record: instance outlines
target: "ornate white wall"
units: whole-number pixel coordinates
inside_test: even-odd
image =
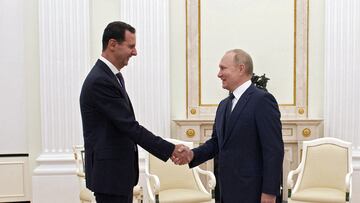
[[[37,159],[38,167],[34,170],[33,183],[33,201],[37,203],[46,202],[70,202],[76,202],[78,198],[78,186],[71,146],[83,142],[81,120],[79,108],[79,96],[83,80],[92,65],[90,61],[90,54],[96,55],[99,50],[93,50],[90,41],[90,27],[92,16],[97,8],[92,6],[88,0],[65,0],[53,1],[39,0],[40,75],[41,121],[42,153]],[[121,20],[132,24],[137,30],[137,42],[138,56],[131,59],[129,66],[124,69],[124,75],[128,92],[133,104],[138,121],[157,135],[170,138],[169,60],[168,1],[162,0],[148,2],[125,0],[120,3],[121,10],[115,11],[121,14],[121,18],[111,20]],[[140,160],[143,164],[144,151],[140,153]],[[101,43],[101,37],[97,40]]]
[[[358,0],[352,0],[342,1],[330,0],[326,2],[325,35],[325,110],[324,114],[325,120],[325,127],[324,131],[326,136],[335,137],[352,142],[355,153],[360,150],[360,117],[360,107],[358,103],[360,99],[360,94],[358,82],[358,78],[360,74],[359,66],[360,62],[360,3]]]
[[[360,117],[360,108],[359,101],[360,99],[359,82],[360,68],[359,70],[360,58],[360,2],[357,0],[348,0],[344,1],[332,0],[328,0],[325,4],[325,70],[325,83],[324,87],[325,95],[324,124],[324,128],[325,136],[335,137],[352,142],[353,146],[353,166],[355,172],[353,176],[353,191],[359,191],[360,185]],[[354,198],[352,202],[360,202],[360,195],[354,192],[353,195]]]
[[[0,1],[0,26],[1,30],[0,35],[0,90],[2,97],[0,101],[0,194],[0,202],[25,201],[30,199],[29,154],[27,134],[27,117],[28,113],[27,108],[28,101],[27,92],[27,79],[26,70],[29,69],[28,65],[25,61],[26,55],[26,41],[27,33],[25,28],[26,22],[26,6],[23,0],[14,0],[12,1]]]
[[[33,181],[33,201],[37,203],[46,202],[75,202],[78,198],[78,183],[75,173],[75,166],[73,161],[72,146],[82,142],[82,133],[79,106],[79,95],[83,79],[89,67],[89,1],[85,0],[63,0],[55,1],[39,0],[39,38],[40,60],[40,89],[41,111],[41,123],[42,153],[37,159],[38,167],[34,170]]]
[[[127,90],[132,101],[137,119],[143,125],[157,135],[164,137],[170,137],[170,85],[169,44],[169,4],[167,0],[155,0],[151,1],[133,0],[122,0],[121,3],[120,19],[132,25],[136,28],[137,46],[138,55],[132,58],[129,65],[124,68],[124,74]]]
[[[79,0],[61,0],[57,1],[31,0],[35,4],[39,4],[39,27],[41,87],[41,130],[42,152],[37,161],[38,166],[33,175],[33,202],[73,202],[77,200],[78,183],[74,174],[74,167],[70,150],[72,144],[82,142],[80,116],[78,106],[78,96],[83,78],[92,65],[89,61],[89,51],[96,57],[101,50],[94,51],[94,42],[89,42],[89,35],[94,35],[93,29],[102,31],[103,27],[91,27],[92,31],[89,31],[89,22],[96,21],[90,12],[99,8],[88,6],[93,1]],[[169,81],[161,81],[152,79],[159,74],[169,75],[169,70],[163,68],[169,65],[168,35],[157,39],[159,30],[171,30],[171,51],[172,118],[184,118],[186,110],[185,97],[186,82],[185,77],[185,2],[181,0],[143,2],[127,0],[121,0],[121,20],[127,21],[136,27],[139,53],[125,70],[125,74],[128,90],[134,104],[138,120],[157,134],[168,137],[168,129],[160,127],[170,120],[155,120],[157,124],[152,124],[152,113],[167,116],[169,115],[166,95]],[[359,107],[357,103],[359,96],[356,80],[359,70],[356,65],[360,64],[359,38],[360,2],[356,0],[339,1],[335,0],[326,0],[325,5],[326,12],[325,29],[325,102],[324,115],[326,135],[352,141],[354,145],[354,190],[360,190],[360,155],[358,151],[360,146],[359,125]],[[319,36],[312,37],[311,33],[316,27],[310,29],[310,54],[309,107],[309,113],[318,111],[315,116],[322,116],[322,103],[317,103],[323,90],[316,85],[320,79],[314,75],[322,77],[322,55],[311,51],[319,48],[321,44],[313,44],[321,41]],[[38,129],[31,124],[37,124],[38,116],[33,110],[37,105],[26,105],[27,140],[31,148],[38,148],[37,139]],[[36,78],[33,73],[38,71],[37,62],[26,63],[26,96],[32,104],[37,102]],[[101,11],[98,15],[108,21],[110,12],[118,14],[118,0],[105,1],[93,0],[103,5],[108,3],[108,12]],[[38,42],[28,42],[26,37],[25,46],[27,51],[31,50],[36,53],[25,54],[28,62],[37,59],[37,47],[28,48]],[[317,1],[310,2],[310,26],[316,26],[311,20],[318,19],[320,14],[311,8]],[[28,35],[38,35],[27,32],[38,25],[26,24],[24,32]],[[144,105],[151,109],[160,107],[160,111],[145,112],[149,117],[144,116]],[[30,156],[36,154],[39,149],[29,149]],[[150,85],[154,85],[153,92],[143,92],[144,89],[149,90]],[[26,151],[28,146],[21,144],[16,146]],[[355,195],[353,202],[360,202],[360,197]],[[10,4],[31,2],[20,0]],[[149,101],[148,93],[153,95],[154,100]],[[25,10],[25,18],[29,18],[29,11]],[[15,42],[21,48],[21,38]],[[159,96],[156,88],[162,88],[162,92]],[[312,66],[311,60],[320,61]],[[320,89],[311,96],[313,89]],[[5,11],[0,14],[10,17]],[[149,81],[164,85],[149,84]],[[8,1],[0,1],[3,6]],[[163,50],[153,48],[163,46]],[[158,106],[156,102],[165,102]],[[18,131],[26,132],[19,127]],[[20,5],[17,10],[23,10]],[[171,17],[167,14],[170,10]],[[95,43],[100,43],[97,38]]]
[[[132,25],[136,28],[137,46],[138,55],[132,58],[128,66],[124,68],[124,74],[127,90],[133,105],[137,120],[144,126],[150,130],[156,135],[164,137],[170,137],[170,72],[169,33],[169,2],[166,0],[154,0],[150,1],[134,0],[122,0],[120,6],[121,10],[120,13],[121,17],[120,19]],[[139,157],[140,161],[140,177],[139,184],[143,186],[145,203],[147,199],[145,181],[143,177],[144,169],[144,158],[145,152],[141,149]]]
[[[0,143],[8,143],[5,145],[0,145],[0,154],[27,153],[26,124],[26,83],[25,71],[26,69],[24,60],[25,58],[24,45],[25,41],[24,26],[25,22],[24,21],[24,3],[20,0],[16,0],[14,1],[0,1],[0,26],[2,30],[0,34],[0,42],[1,46],[0,51],[0,91],[3,96],[0,102],[0,111],[2,112],[0,116]],[[7,142],[10,138],[13,142]]]

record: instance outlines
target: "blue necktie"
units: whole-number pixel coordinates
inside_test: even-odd
[[[121,72],[117,73],[116,75],[120,82],[121,86],[125,89],[125,84],[123,76],[122,76]]]
[[[229,119],[232,111],[232,101],[235,97],[233,93],[230,92],[228,97],[228,101],[226,109],[226,123]]]
[[[224,136],[226,135],[226,130],[228,127],[229,122],[231,114],[232,104],[232,100],[236,97],[233,95],[234,94],[230,92],[228,98],[227,104],[226,105],[225,114],[225,118],[223,130]]]
[[[124,78],[123,77],[121,73],[122,72],[120,72],[116,74],[116,77],[119,79],[121,88],[123,88],[125,94],[124,96],[127,102],[131,105],[131,103],[126,91],[125,86]]]

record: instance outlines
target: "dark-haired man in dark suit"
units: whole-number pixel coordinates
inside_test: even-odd
[[[183,164],[189,162],[190,167],[196,166],[218,155],[218,184],[220,192],[220,202],[225,203],[275,203],[276,199],[280,191],[280,186],[284,149],[281,130],[280,114],[276,100],[271,94],[257,88],[251,83],[251,79],[253,72],[253,65],[251,57],[245,51],[238,49],[227,51],[223,57],[219,65],[220,68],[218,76],[222,81],[222,87],[230,92],[230,96],[221,101],[218,107],[213,128],[213,134],[212,138],[198,148],[188,151],[187,156],[172,159],[177,164]]]
[[[94,192],[97,203],[131,203],[133,186],[137,184],[139,173],[137,144],[165,162],[170,156],[177,157],[181,152],[183,146],[179,145],[175,146],[172,144],[153,134],[142,126],[136,121],[133,108],[130,99],[127,95],[123,78],[120,71],[123,67],[127,65],[130,58],[137,55],[136,47],[135,29],[130,25],[119,21],[111,23],[105,28],[102,41],[103,47],[101,56],[89,73],[84,82],[80,97],[80,103],[83,127],[83,131],[85,150],[85,160],[86,186]]]

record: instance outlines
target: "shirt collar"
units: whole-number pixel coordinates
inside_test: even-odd
[[[115,75],[120,72],[111,62],[102,56],[100,56],[99,59],[100,60],[106,64],[110,69],[113,73]]]
[[[239,100],[239,99],[245,91],[249,88],[251,84],[251,80],[249,80],[247,81],[238,87],[233,91],[233,93],[236,99]]]

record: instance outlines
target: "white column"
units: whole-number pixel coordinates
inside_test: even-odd
[[[356,0],[327,0],[325,3],[325,68],[325,95],[324,126],[325,136],[335,137],[352,142],[353,146],[353,162],[355,173],[353,177],[353,202],[360,202],[360,195],[354,194],[359,191],[360,183],[360,135],[360,107],[359,102],[360,98],[359,83],[360,67],[359,69],[360,59],[360,1]]]
[[[325,132],[326,136],[335,137],[352,142],[355,150],[360,150],[360,109],[359,102],[360,98],[359,83],[360,67],[359,69],[360,59],[360,2],[357,0],[348,0],[342,1],[332,0],[328,0],[326,4],[326,9],[325,28],[326,32],[325,41]]]
[[[158,136],[166,137],[170,137],[170,72],[169,33],[169,0],[154,0],[150,1],[136,0],[121,0],[121,20],[130,24],[136,28],[137,46],[138,55],[132,58],[128,66],[124,68],[124,74],[127,90],[133,104],[137,120],[144,126]],[[140,149],[140,177],[139,184],[143,186],[145,203],[147,199],[145,187],[145,182],[143,177],[144,167],[144,151]]]
[[[88,0],[59,0],[55,1],[39,0],[39,37],[40,59],[40,75],[41,121],[42,153],[37,159],[39,166],[35,169],[33,179],[33,201],[37,203],[42,202],[74,202],[78,200],[78,183],[75,174],[75,168],[71,146],[82,142],[82,130],[79,106],[79,96],[82,83],[87,71],[90,67],[89,62],[89,4]]]
[[[154,0],[150,1],[134,0],[121,0],[121,20],[130,24],[135,27],[136,31],[138,56],[132,58],[128,66],[124,68],[126,87],[134,107],[137,120],[143,125],[157,135],[164,137],[170,137],[170,105],[169,58],[169,4],[167,0]]]

